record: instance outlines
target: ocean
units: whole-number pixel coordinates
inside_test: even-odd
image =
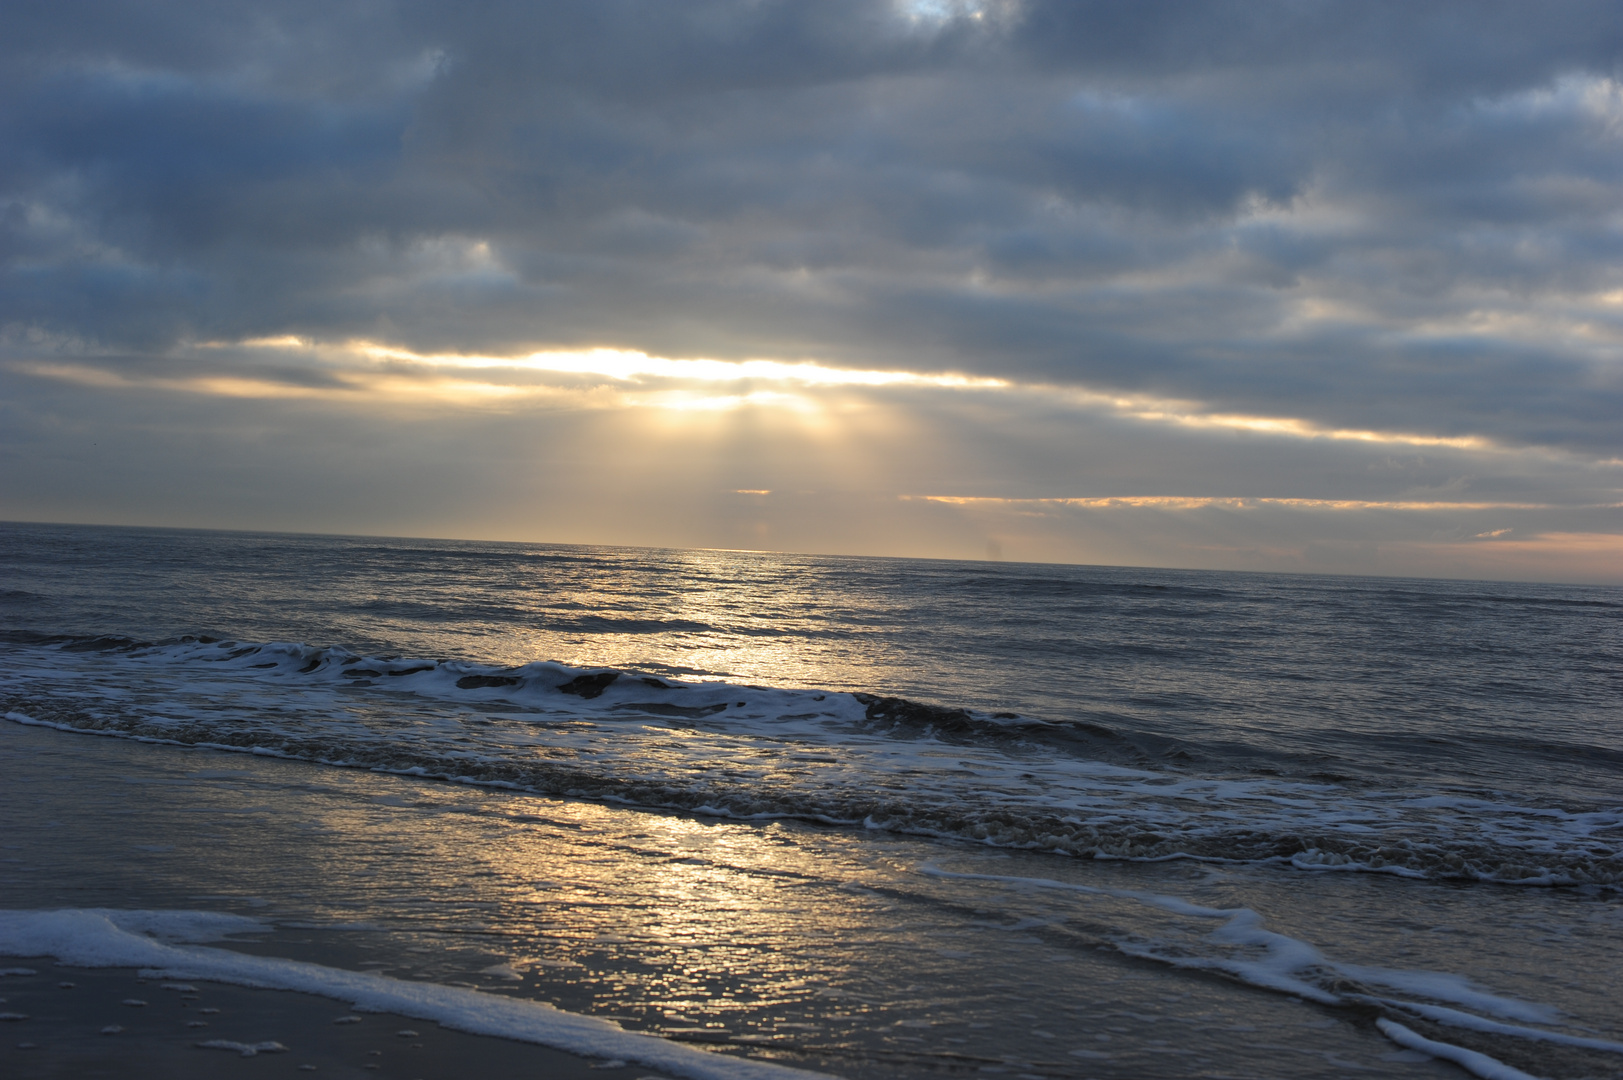
[[[174,946],[223,965],[295,960],[316,992],[357,974],[475,1011],[533,1001],[705,1052],[663,1066],[670,1076],[767,1063],[851,1077],[1064,1077],[1623,1076],[1623,588],[10,524],[0,527],[0,872],[0,953],[80,936],[84,958],[175,925]]]

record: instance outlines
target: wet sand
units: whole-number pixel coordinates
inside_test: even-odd
[[[447,1080],[470,1077],[532,1077],[565,1080],[640,1080],[662,1076],[647,1067],[592,1060],[553,1049],[505,1039],[471,1035],[396,1015],[352,1012],[344,1003],[308,994],[247,988],[210,982],[142,979],[134,969],[87,969],[56,966],[48,959],[3,959],[0,970],[30,969],[0,979],[0,1075],[10,1078],[166,1078],[172,1080],[252,1080],[263,1077],[394,1078],[401,1080]],[[208,1042],[237,1043],[239,1048],[199,1045]]]

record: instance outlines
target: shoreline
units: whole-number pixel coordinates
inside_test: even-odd
[[[47,958],[6,958],[0,966],[0,1016],[25,1018],[0,1020],[0,1073],[18,1078],[60,1076],[211,1080],[217,1077],[297,1076],[450,1080],[468,1075],[470,1066],[494,1076],[540,1075],[561,1080],[663,1080],[668,1074],[640,1065],[588,1057],[517,1040],[468,1033],[395,1014],[355,1011],[342,1002],[311,993],[246,987],[210,981],[146,978],[136,968],[84,968],[61,965]]]
[[[6,813],[15,823],[2,844],[9,958],[0,962],[83,983],[78,964],[107,966],[130,981],[45,1055],[17,1057],[27,1021],[0,1022],[0,1075],[239,1076],[243,1069],[322,1075],[464,1076],[506,1051],[524,1056],[509,1072],[595,1077],[591,1055],[647,1062],[618,1078],[696,1076],[665,1039],[713,1029],[734,1045],[702,1055],[707,1074],[810,1072],[871,1078],[990,1072],[1071,1078],[1223,1072],[1333,1080],[1347,1067],[1442,1079],[1455,1068],[1370,1026],[1368,1009],[1309,1002],[1278,983],[1312,952],[1423,1002],[1480,1002],[1480,1011],[1547,1029],[1457,1031],[1419,1023],[1414,1032],[1544,1076],[1605,1075],[1608,1048],[1551,1042],[1615,1029],[1615,1002],[1511,978],[1551,950],[1516,948],[1520,926],[1557,921],[1567,901],[1536,890],[1469,892],[1348,874],[1302,875],[1281,891],[1277,875],[1170,864],[1079,863],[1020,853],[959,849],[939,874],[940,844],[775,824],[763,829],[492,793],[267,758],[214,755],[5,724]],[[99,1029],[159,1008],[139,971],[320,994],[306,1024],[227,1031],[210,1019],[209,1039],[186,1038],[179,1005],[169,1015],[167,1050],[119,1033],[116,1059],[101,1051]],[[502,1041],[547,1027],[593,1028],[611,1022],[613,1041],[556,1043],[584,1056],[565,1067],[535,1066],[535,1050]],[[1578,927],[1568,948],[1575,976],[1600,989],[1617,943],[1600,927]],[[400,1030],[430,1035],[435,1019],[483,1033],[438,1068]],[[372,1038],[320,1061],[305,1059],[351,1002],[379,1010],[339,1036]],[[247,1057],[194,1045],[217,1038],[249,1045],[277,1040],[290,1052]],[[281,995],[216,987],[262,1018]],[[1403,967],[1384,966],[1394,947],[1368,940],[1370,929],[1403,935]],[[623,1036],[654,1039],[659,1057],[633,1055]],[[0,976],[0,997],[21,998],[22,981]],[[42,1018],[49,1012],[17,1000],[0,1006]],[[1266,947],[1266,955],[1233,956],[1234,945]],[[467,1016],[505,1026],[465,1026]]]

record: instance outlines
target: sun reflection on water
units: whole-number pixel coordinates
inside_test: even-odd
[[[1121,955],[1111,943],[1152,940],[1208,952],[1210,923],[1119,895],[1013,888],[995,881],[949,881],[919,870],[934,860],[968,871],[1178,895],[1198,904],[1255,905],[1280,932],[1296,934],[1343,958],[1398,956],[1415,969],[1511,971],[1575,1017],[1594,1013],[1598,1004],[1575,989],[1564,999],[1536,965],[1550,954],[1514,928],[1543,924],[1570,900],[1543,890],[1406,889],[1408,905],[1382,919],[1392,882],[1365,875],[1314,875],[1280,891],[1270,872],[1192,864],[1097,863],[790,823],[723,822],[264,759],[91,739],[7,725],[0,759],[13,783],[0,788],[12,873],[3,881],[8,905],[229,910],[268,920],[279,927],[235,948],[538,1000],[730,1053],[754,1053],[865,1080],[989,1071],[1057,1078],[1193,1075],[1339,1076],[1349,1062],[1382,1073],[1387,1044],[1293,999]],[[1584,984],[1605,988],[1607,965],[1616,968],[1617,938],[1602,924],[1574,928]],[[1277,1058],[1280,1044],[1336,1055],[1333,1069],[1317,1069],[1321,1056]],[[1482,934],[1413,934],[1413,926],[1482,925]],[[1608,996],[1599,1005],[1601,1025],[1616,1007]]]

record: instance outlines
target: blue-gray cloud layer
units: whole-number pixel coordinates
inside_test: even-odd
[[[1229,411],[1304,417],[1331,426],[1486,436],[1607,456],[1623,454],[1623,308],[1596,298],[1623,289],[1623,10],[1617,3],[1140,3],[640,2],[147,2],[7,5],[0,45],[0,318],[16,348],[77,345],[148,364],[180,342],[287,334],[376,337],[417,349],[503,350],[599,343],[671,355],[815,357],[836,364],[959,370],[1196,399]]]

